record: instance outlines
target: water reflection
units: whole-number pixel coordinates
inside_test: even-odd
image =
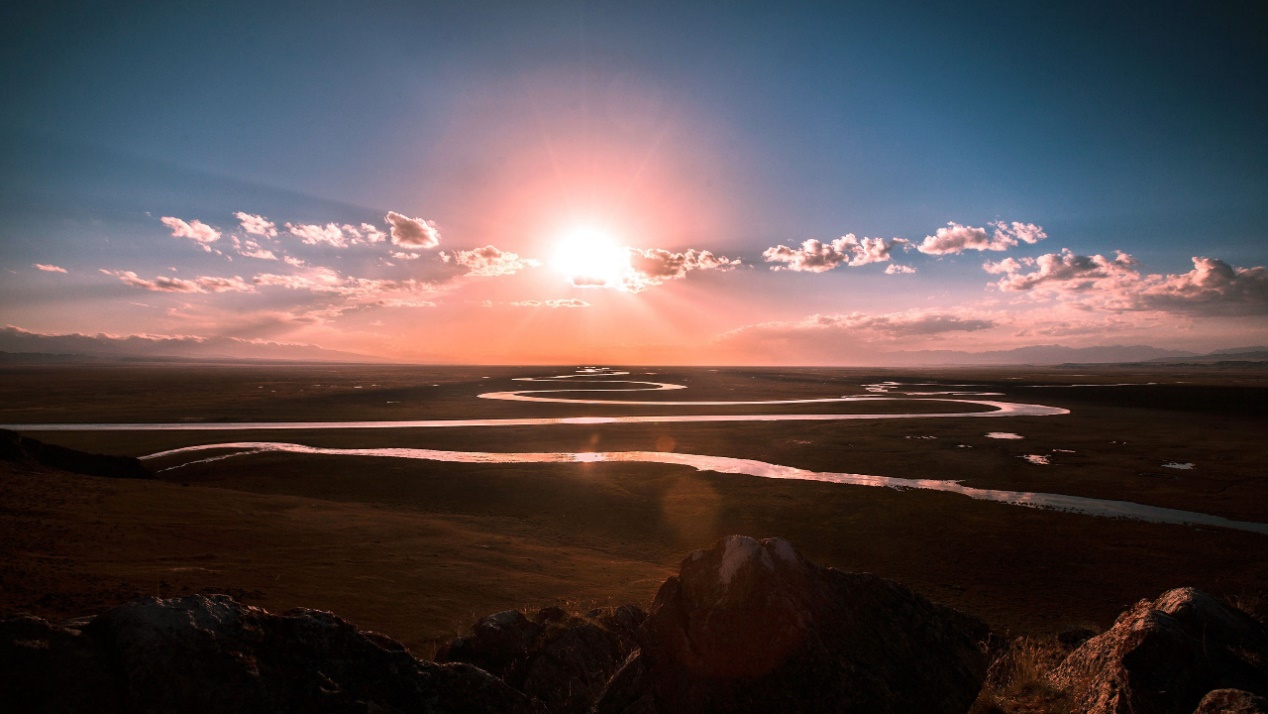
[[[924,418],[967,418],[1067,415],[1070,410],[1050,406],[978,399],[948,398],[944,395],[995,396],[987,392],[940,392],[904,392],[920,401],[950,403],[986,407],[991,411],[928,413],[762,414],[644,415],[638,416],[409,420],[266,422],[94,423],[66,424],[7,424],[0,427],[18,431],[193,431],[445,428],[620,424],[802,421],[839,421]],[[897,397],[880,396],[901,383],[889,382],[865,386],[870,395],[776,400],[682,401],[590,399],[557,395],[564,394],[661,391],[687,389],[685,385],[659,382],[609,379],[630,373],[599,367],[585,367],[572,374],[543,377],[518,377],[514,381],[558,383],[560,379],[599,384],[603,387],[489,392],[476,395],[483,399],[526,402],[616,406],[746,406],[914,401]],[[632,385],[613,388],[613,384]]]
[[[279,452],[316,455],[378,457],[465,463],[559,463],[638,462],[689,466],[701,471],[746,475],[764,478],[814,481],[861,486],[927,490],[959,494],[977,500],[1105,517],[1124,518],[1159,523],[1212,526],[1268,534],[1268,524],[1232,520],[1212,515],[1126,502],[1048,493],[1020,492],[969,487],[953,480],[911,479],[848,473],[818,472],[755,460],[716,456],[665,452],[471,452],[408,448],[330,448],[278,442],[228,442],[178,448],[143,456],[147,461],[212,451],[226,452],[184,462],[163,470],[168,471],[199,463],[206,463],[255,454]]]

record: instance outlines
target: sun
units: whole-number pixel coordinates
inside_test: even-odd
[[[619,245],[610,232],[591,226],[577,226],[564,233],[557,242],[552,264],[577,287],[619,287],[631,269],[628,251]]]

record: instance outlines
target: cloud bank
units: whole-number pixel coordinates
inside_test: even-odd
[[[1142,274],[1136,269],[1138,260],[1120,251],[1112,259],[1101,255],[1081,256],[1066,249],[1059,253],[1019,260],[1011,258],[996,262],[987,261],[983,267],[989,273],[1002,275],[994,285],[1002,292],[1032,292],[1042,298],[1074,300],[1088,307],[1119,311],[1159,311],[1211,316],[1268,315],[1268,270],[1261,266],[1248,268],[1236,267],[1216,258],[1193,256],[1193,270],[1178,274]]]
[[[650,287],[660,285],[665,281],[685,278],[689,271],[710,270],[726,272],[734,269],[742,264],[741,260],[716,255],[707,250],[688,249],[682,252],[675,252],[657,248],[648,249],[628,248],[630,269],[624,277],[621,288],[630,292],[640,292]]]
[[[240,277],[232,277],[202,276],[189,280],[174,277],[158,276],[151,280],[142,278],[132,271],[114,271],[102,269],[101,273],[115,277],[125,284],[134,287],[154,292],[199,293],[251,292],[255,289]]]
[[[985,228],[966,226],[951,222],[944,227],[938,229],[934,235],[928,236],[916,247],[919,252],[932,255],[957,254],[966,250],[987,251],[1003,251],[1022,243],[1033,244],[1046,238],[1047,234],[1040,225],[1017,222],[1006,223],[1001,220],[988,224],[994,228],[989,234]]]
[[[853,234],[847,234],[826,244],[814,239],[805,240],[798,249],[781,244],[763,251],[762,258],[769,263],[783,263],[773,266],[771,270],[786,270],[800,272],[825,272],[843,265],[858,266],[889,261],[894,247],[907,245],[908,241],[901,238],[886,239],[865,237],[860,239]]]

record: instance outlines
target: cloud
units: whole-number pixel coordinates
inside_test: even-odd
[[[237,236],[233,237],[234,248],[239,255],[264,260],[277,260],[277,256],[271,250],[264,248],[254,241],[249,239],[240,242]]]
[[[973,332],[996,327],[998,323],[993,319],[968,313],[945,310],[930,310],[914,309],[908,311],[878,314],[855,312],[844,314],[814,314],[801,320],[760,323],[739,328],[726,333],[723,338],[742,335],[819,332],[843,333],[873,338],[888,338],[937,335],[954,332]]]
[[[40,271],[66,274],[68,271],[60,266],[48,264],[34,263],[33,267]]]
[[[324,267],[313,267],[297,274],[284,274],[264,273],[255,275],[251,280],[255,285],[266,287],[281,287],[286,289],[335,294],[339,292],[344,281],[343,277],[335,271]]]
[[[996,316],[969,309],[913,309],[904,311],[874,314],[861,312],[814,314],[799,320],[767,322],[747,325],[721,334],[716,338],[714,347],[730,354],[744,355],[745,360],[774,360],[784,363],[817,364],[866,363],[884,365],[887,352],[892,350],[941,348],[971,339],[978,343],[987,338],[978,334],[992,332],[1001,325]]]
[[[243,212],[237,212],[233,215],[238,219],[243,230],[249,234],[267,237],[276,237],[278,233],[275,224],[261,215],[250,214]]]
[[[296,267],[302,267],[306,265],[305,261],[301,259],[290,256],[283,256],[282,260],[287,264]]]
[[[917,270],[914,266],[894,264],[892,263],[887,266],[884,272],[889,275],[904,274],[913,274],[917,272]]]
[[[358,226],[347,224],[342,225],[342,230],[346,233],[351,236],[354,243],[374,243],[383,242],[386,238],[386,234],[376,226],[366,223],[362,223]]]
[[[517,254],[500,250],[492,245],[467,251],[456,251],[452,253],[441,252],[441,259],[467,268],[470,276],[498,276],[514,274],[526,268],[540,265],[539,261],[520,258]]]
[[[1117,311],[1157,311],[1211,316],[1230,315],[1268,315],[1268,269],[1261,266],[1249,268],[1234,267],[1220,259],[1192,256],[1193,270],[1179,274],[1141,274],[1136,268],[1139,261],[1127,254],[1118,251],[1113,259],[1100,255],[1082,256],[1065,249],[1060,253],[1019,260],[1011,258],[996,262],[987,261],[982,267],[989,273],[1001,275],[995,286],[1005,292],[1031,292],[1042,298],[1056,298],[1075,301],[1087,308]]]
[[[404,215],[390,210],[384,218],[390,225],[390,236],[393,244],[415,248],[428,249],[436,247],[440,242],[440,233],[435,223],[419,218],[410,218]]]
[[[986,272],[1003,276],[995,283],[999,289],[1005,291],[1025,291],[1048,287],[1061,292],[1078,292],[1096,289],[1108,289],[1121,285],[1124,281],[1134,283],[1140,278],[1135,268],[1137,260],[1126,253],[1118,252],[1112,259],[1101,255],[1083,256],[1074,254],[1068,249],[1064,249],[1059,253],[1052,253],[1033,258],[1014,259],[1009,258],[996,262],[986,261],[982,266]],[[1023,272],[1028,266],[1035,269],[1029,272]]]
[[[209,292],[219,293],[226,292],[250,292],[255,289],[240,277],[236,276],[230,277],[201,276],[195,279],[195,283],[201,288]]]
[[[287,275],[267,273],[254,276],[251,281],[254,285],[262,287],[275,287],[340,298],[342,303],[331,308],[335,314],[357,307],[377,306],[384,307],[434,307],[436,303],[423,297],[433,295],[440,290],[435,284],[413,279],[400,280],[361,278],[343,275],[329,268],[321,267],[309,267],[301,273]]]
[[[1261,266],[1249,268],[1234,267],[1219,259],[1195,256],[1191,259],[1194,267],[1190,272],[1176,275],[1159,275],[1146,277],[1146,285],[1139,297],[1144,306],[1151,309],[1214,315],[1268,315],[1268,270]]]
[[[211,252],[212,250],[208,244],[217,241],[221,236],[220,232],[196,219],[187,223],[183,220],[175,217],[166,216],[161,218],[161,222],[172,230],[172,236],[188,238],[199,243],[204,251]]]
[[[783,245],[772,247],[763,252],[762,257],[767,262],[785,264],[772,266],[772,270],[787,270],[799,272],[826,272],[842,265],[859,266],[873,263],[889,261],[894,247],[909,244],[905,239],[859,238],[853,234],[847,234],[826,244],[814,239],[805,240],[798,249]]]
[[[341,228],[333,223],[329,223],[324,226],[313,224],[296,224],[286,223],[285,226],[290,233],[300,238],[303,243],[309,245],[315,245],[324,244],[339,248],[344,248],[348,247],[348,242]]]
[[[722,272],[730,271],[742,264],[741,260],[718,256],[707,250],[688,249],[682,252],[674,252],[659,248],[647,249],[628,248],[630,269],[623,277],[621,288],[630,292],[640,292],[651,286],[661,285],[664,281],[685,278],[688,272],[698,270],[714,270]],[[576,277],[573,285],[577,284]]]
[[[392,251],[391,256],[396,259],[409,261],[418,259],[422,257],[421,253],[408,252]]]
[[[227,278],[212,276],[202,276],[189,280],[174,277],[158,276],[151,280],[142,279],[134,271],[113,271],[101,269],[100,272],[117,278],[122,282],[133,287],[156,292],[193,293],[251,292],[255,289],[240,277]]]
[[[536,308],[540,307],[553,308],[580,308],[589,307],[590,303],[577,299],[570,298],[566,299],[551,299],[542,301],[536,300],[529,300],[513,302],[509,304],[518,307],[525,307]]]
[[[935,235],[927,236],[916,248],[922,253],[934,255],[957,254],[966,250],[989,251],[1002,251],[1022,243],[1034,244],[1048,236],[1040,225],[1017,222],[1007,223],[1000,220],[989,224],[994,229],[989,235],[985,228],[966,226],[951,222],[936,231]]]
[[[816,315],[810,318],[818,327],[856,332],[870,332],[893,336],[929,335],[951,332],[973,332],[996,327],[996,321],[977,317],[970,317],[954,312],[934,310],[911,310],[903,312],[875,315],[857,312],[843,315]]]

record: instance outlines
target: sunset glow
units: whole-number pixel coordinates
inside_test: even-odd
[[[561,237],[556,245],[553,266],[576,287],[619,287],[631,268],[628,251],[619,245],[610,233],[602,229],[585,225],[572,228]]]
[[[921,11],[847,3],[785,11],[750,6],[722,16],[701,4],[661,7],[409,4],[364,14],[335,3],[300,15],[232,1],[197,19],[250,52],[179,40],[195,20],[147,6],[114,19],[103,6],[68,28],[36,8],[17,12],[0,134],[6,200],[0,214],[0,350],[259,355],[274,352],[449,364],[652,360],[674,364],[898,364],[948,360],[1034,359],[1031,348],[1149,347],[1140,357],[1268,344],[1268,206],[1258,189],[1268,172],[1265,50],[1233,14],[1201,10],[1144,24],[1131,12],[1113,20],[1024,6]],[[942,48],[949,30],[994,41],[980,52],[949,57]],[[72,49],[58,64],[38,64],[49,45]],[[334,33],[337,46],[301,41]],[[1052,55],[1084,58],[1054,68]],[[112,41],[115,25],[140,28]]]

